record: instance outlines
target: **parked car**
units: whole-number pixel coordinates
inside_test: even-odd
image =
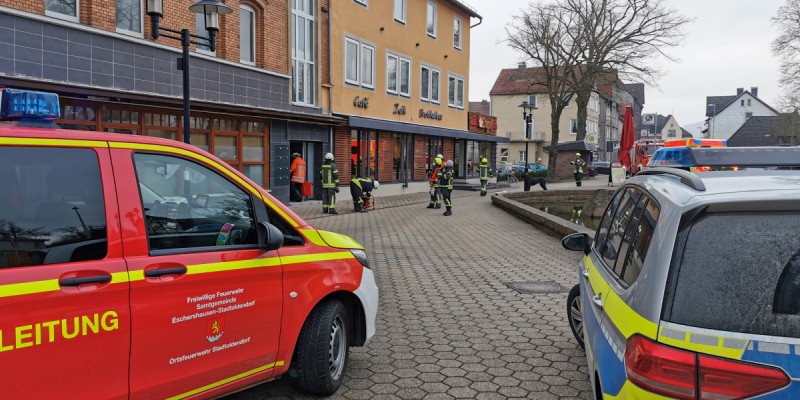
[[[610,175],[611,171],[611,163],[606,161],[595,161],[590,164],[590,167],[597,171],[598,174],[609,175]]]
[[[2,398],[162,399],[167,398],[215,398],[285,375],[306,392],[330,396],[342,385],[350,346],[362,346],[374,335],[379,293],[363,246],[347,236],[314,228],[240,172],[214,156],[189,144],[153,137],[61,129],[52,122],[61,115],[57,95],[0,88],[0,236],[0,360],[3,379]]]
[[[528,164],[528,169],[529,171],[534,173],[547,172],[547,167],[545,167],[535,162],[531,162],[529,163]],[[524,171],[525,169],[525,164],[523,163],[521,164],[515,164],[511,167],[517,171]]]
[[[648,168],[624,182],[611,199],[593,239],[586,233],[569,234],[562,242],[565,248],[586,254],[576,270],[579,283],[569,292],[566,317],[578,343],[586,349],[591,386],[596,398],[635,399],[650,398],[706,399],[800,399],[800,353],[792,350],[800,335],[800,237],[796,231],[800,221],[800,194],[797,171],[777,170],[722,171],[697,174],[674,168]],[[800,163],[800,148],[761,148],[768,158],[740,157],[741,163],[751,165]]]

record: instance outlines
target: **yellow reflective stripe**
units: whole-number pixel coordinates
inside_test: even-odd
[[[620,391],[617,395],[610,395],[606,393],[602,393],[602,397],[607,400],[639,399],[658,400],[670,400],[670,398],[661,396],[647,391],[626,380],[626,381]]]
[[[685,334],[683,340],[668,336],[663,334],[664,329],[670,329],[673,331],[679,331],[675,328],[661,327],[661,333],[658,338],[659,342],[667,345],[695,352],[733,359],[740,360],[747,348],[747,340],[743,341],[744,345],[740,348],[724,347],[723,342],[724,337],[720,336],[697,332],[684,331]],[[700,335],[705,339],[712,338],[716,340],[716,345],[697,343],[691,340],[691,335]]]
[[[213,383],[173,397],[168,398],[171,400],[176,399],[181,399],[195,395],[218,387],[249,376],[272,369],[276,367],[280,367],[285,365],[285,361],[276,361],[276,362],[265,365],[239,374]]]
[[[349,251],[336,251],[334,252],[309,254],[281,257],[264,258],[248,260],[191,265],[187,266],[187,274],[190,275],[238,270],[294,264],[310,262],[328,261],[355,258]],[[0,285],[0,298],[49,292],[60,291],[60,286],[57,279],[46,280]],[[144,270],[135,270],[128,272],[118,272],[112,273],[112,283],[121,283],[145,280]]]
[[[0,140],[0,145],[18,145],[39,146],[62,147],[108,147],[108,143],[103,141],[79,140],[58,139],[36,138],[14,138],[2,137]]]
[[[17,283],[4,285],[0,286],[0,298],[31,294],[56,291],[61,290],[57,279],[51,279],[51,280]]]
[[[318,246],[328,247],[327,243],[322,239],[318,231],[314,229],[300,229],[299,231],[310,241],[314,244]]]
[[[327,245],[332,247],[344,249],[364,249],[364,247],[352,238],[348,236],[338,233],[321,230],[318,230],[319,234],[324,241]]]
[[[595,294],[602,294],[602,298],[603,310],[612,323],[626,339],[637,333],[641,334],[651,339],[655,339],[658,332],[658,324],[650,321],[640,315],[632,309],[623,301],[603,278],[598,269],[591,260],[590,256],[585,256],[584,263],[589,273],[589,281]]]
[[[122,142],[109,142],[109,147],[114,148],[157,151],[183,155],[209,164],[215,167],[216,171],[224,173],[227,176],[246,188],[246,189],[260,198],[274,211],[280,215],[294,227],[300,226],[294,219],[289,217],[285,212],[265,197],[255,188],[220,164],[215,161],[196,153],[182,149],[167,146]]]

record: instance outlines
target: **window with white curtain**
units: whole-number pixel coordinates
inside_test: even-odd
[[[359,51],[360,43],[357,41],[349,38],[345,38],[345,82],[350,84],[359,85]]]
[[[375,51],[374,46],[364,43],[358,39],[347,37],[345,39],[345,82],[349,84],[356,85],[372,89],[374,87],[375,65]]]
[[[245,5],[240,5],[240,61],[246,64],[255,65],[256,43],[256,14],[254,9]]]
[[[315,47],[316,42],[315,29],[315,0],[292,0],[292,9],[291,31],[292,39],[292,98],[295,103],[310,105],[314,105],[316,92]]]
[[[391,53],[387,53],[387,92],[393,94],[398,94],[405,97],[410,97],[411,79],[411,60]]]

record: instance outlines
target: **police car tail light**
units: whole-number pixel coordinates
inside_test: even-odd
[[[625,356],[626,373],[629,380],[641,388],[656,394],[677,399],[728,400],[750,398],[788,386],[791,381],[787,374],[781,369],[764,365],[714,357],[663,345],[639,335],[634,335],[628,340]]]
[[[59,119],[61,115],[58,95],[52,93],[4,88],[0,90],[0,120],[52,120]]]
[[[681,350],[659,344],[639,335],[634,335],[628,341],[625,356],[625,366],[628,379],[641,388],[654,393],[673,398],[691,400],[696,399],[697,375],[696,357],[695,353]]]
[[[750,398],[785,387],[792,381],[783,370],[768,366],[701,355],[699,355],[699,387],[701,399],[721,399],[719,400]]]

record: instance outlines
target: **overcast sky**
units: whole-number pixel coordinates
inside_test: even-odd
[[[645,113],[674,114],[678,122],[684,126],[704,120],[705,97],[713,95],[735,95],[737,87],[759,87],[759,97],[775,108],[777,102],[779,70],[777,60],[770,54],[770,42],[776,35],[771,20],[785,0],[666,0],[670,6],[694,20],[688,27],[686,37],[682,45],[671,52],[680,60],[676,63],[664,61],[664,77],[658,82],[647,82]],[[484,18],[482,24],[471,30],[470,101],[489,99],[489,92],[501,68],[515,68],[521,56],[499,41],[505,38],[505,28],[519,11],[528,4],[528,0],[467,0]]]

